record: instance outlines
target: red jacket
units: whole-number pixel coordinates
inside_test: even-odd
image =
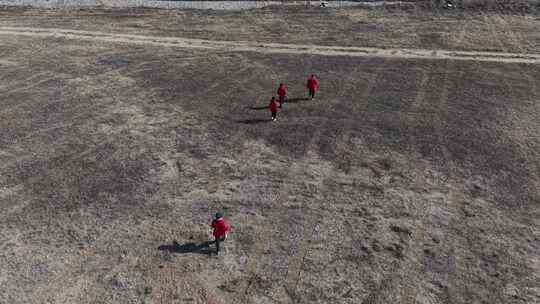
[[[278,96],[283,97],[281,96],[286,96],[287,92],[287,88],[286,85],[282,85],[278,88],[277,92]]]
[[[231,228],[230,227],[225,221],[223,218],[218,218],[220,219],[213,220],[211,224],[211,226],[213,229],[213,236],[216,237],[221,237],[225,235]]]
[[[317,90],[319,85],[318,80],[314,77],[309,77],[307,81],[307,88],[311,90],[315,91]]]
[[[273,100],[273,102],[271,99],[269,106],[269,110],[272,112],[277,112],[279,106],[279,102],[277,100]]]

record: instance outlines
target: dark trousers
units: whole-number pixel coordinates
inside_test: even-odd
[[[315,96],[315,90],[309,89],[309,96],[313,99]]]
[[[282,106],[285,101],[285,96],[279,96],[280,108]]]
[[[272,117],[273,121],[275,118],[276,120],[277,112],[272,112]]]
[[[225,236],[221,236],[223,237],[215,237],[216,251],[217,254],[220,250],[220,242],[223,242],[225,240]]]

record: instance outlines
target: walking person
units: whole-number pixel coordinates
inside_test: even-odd
[[[306,85],[309,91],[309,95],[311,99],[313,99],[315,98],[315,94],[319,86],[319,83],[317,79],[314,74],[311,74],[307,81],[307,85]]]
[[[223,217],[223,213],[219,212],[218,211],[215,215],[215,219],[212,221],[210,226],[213,228],[213,235],[215,239],[216,249],[216,255],[219,254],[220,246],[220,242],[221,242],[225,241],[227,233],[231,229],[230,227],[225,221]]]
[[[278,101],[277,101],[275,97],[272,97],[272,98],[269,104],[269,109],[271,113],[272,117],[272,121],[275,121],[277,118],[277,114],[278,108],[280,105]]]
[[[277,93],[279,97],[279,104],[280,102],[279,108],[281,108],[285,101],[288,89],[286,85],[282,83],[281,82],[277,91]]]

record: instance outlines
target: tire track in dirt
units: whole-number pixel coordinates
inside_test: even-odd
[[[313,45],[265,43],[243,41],[230,41],[208,40],[189,38],[152,36],[108,33],[95,31],[72,30],[49,28],[7,27],[0,27],[0,35],[11,35],[44,38],[60,38],[76,40],[85,40],[115,43],[122,43],[180,48],[215,50],[223,50],[231,52],[254,52],[270,54],[307,54],[327,56],[373,57],[390,58],[427,59],[446,59],[476,61],[485,61],[515,63],[527,63],[540,64],[540,54],[526,54],[495,52],[467,51],[435,50],[419,49],[391,49],[360,47],[325,46]]]
[[[416,303],[417,287],[421,283],[416,280],[415,274],[420,273],[423,266],[421,260],[422,254],[420,248],[414,247],[414,243],[423,243],[425,232],[422,221],[429,213],[426,205],[422,202],[417,206],[411,206],[414,210],[414,215],[416,223],[413,233],[408,239],[403,254],[407,257],[411,251],[419,259],[410,263],[394,261],[391,265],[388,272],[381,281],[376,289],[371,292],[364,300],[361,304],[377,304],[390,303],[394,300],[392,296],[394,292],[398,292],[397,298],[400,304],[412,304]],[[427,84],[431,78],[426,68],[422,68],[420,81],[415,99],[411,107],[411,112],[416,113],[416,109],[424,107]],[[412,136],[410,126],[408,132],[410,149],[416,145],[416,139]],[[420,188],[425,184],[421,178],[415,181],[415,187]]]
[[[365,88],[360,96],[359,102],[352,102],[353,108],[353,113],[357,113],[360,111],[366,111],[369,105],[369,98],[373,91],[373,90],[377,84],[379,77],[385,68],[388,60],[383,60],[377,67],[372,74]],[[344,127],[348,127],[354,122],[349,120],[349,124]]]
[[[403,265],[396,261],[390,265],[390,269],[388,273],[381,281],[376,289],[370,292],[370,293],[362,302],[362,304],[367,304],[388,303],[391,301],[388,298],[392,291],[396,289],[399,282],[399,275],[397,275],[402,269]],[[367,84],[360,97],[359,102],[353,102],[353,113],[357,113],[361,111],[366,111],[369,105],[369,99],[379,80],[382,73],[388,64],[387,60],[383,60],[371,75]],[[346,129],[350,129],[353,121],[347,120],[348,124],[344,124]]]
[[[356,117],[361,117],[362,111],[365,111],[369,103],[368,99],[377,81],[379,75],[384,68],[387,60],[383,60],[369,75],[369,79],[366,83],[365,88],[360,96],[355,101],[354,96],[349,100],[342,100],[342,102],[347,102],[351,104],[351,112]],[[347,144],[354,133],[352,129],[357,120],[358,119],[343,119],[343,124],[341,127],[340,133],[335,140],[335,153],[339,158],[341,163],[340,166],[350,166],[349,161],[345,159],[346,154],[351,153],[347,147]],[[359,70],[363,67],[363,63],[359,63],[348,76],[343,86],[339,91],[337,98],[338,102],[341,99],[347,99],[349,91],[354,91],[354,87],[356,83]]]
[[[295,294],[304,263],[305,258],[309,252],[307,248],[308,244],[307,242],[312,236],[317,225],[316,221],[312,221],[310,225],[304,227],[304,236],[299,247],[300,249],[292,259],[296,259],[294,271],[289,270],[286,282],[286,289],[293,302],[296,298]],[[351,100],[352,109],[352,113],[359,115],[361,112],[366,110],[369,104],[369,98],[377,84],[381,74],[386,67],[388,61],[384,60],[369,74],[369,80],[367,81],[362,93],[357,100]],[[390,276],[386,276],[382,281],[377,289],[371,292],[369,296],[361,303],[385,303],[381,298],[387,294],[386,290],[394,288],[397,281]],[[346,153],[347,142],[353,135],[352,129],[356,120],[348,119],[344,121],[342,135],[335,140],[336,152],[337,155]],[[355,67],[346,81],[343,89],[338,97],[341,98],[346,96],[346,91],[354,86],[355,82],[354,75],[357,75],[358,71],[362,66],[361,64]],[[396,263],[391,264],[391,273],[394,273],[400,266]],[[332,176],[323,177],[323,179],[333,180]],[[289,277],[292,272],[293,278]]]
[[[422,273],[424,255],[420,247],[413,246],[413,243],[423,244],[426,232],[422,221],[431,215],[430,205],[422,201],[416,209],[414,213],[416,220],[415,228],[413,234],[409,239],[408,250],[413,252],[417,259],[412,265],[406,265],[402,271],[402,282],[400,290],[400,304],[415,304],[418,292],[418,287],[422,283],[417,280],[415,274]],[[444,145],[441,124],[442,118],[440,114],[447,102],[449,93],[449,82],[448,71],[454,67],[454,61],[448,61],[445,71],[445,76],[440,98],[436,110],[435,123],[433,124],[436,129],[439,143],[446,163],[451,162],[449,152]],[[427,108],[430,106],[425,103],[426,89],[431,78],[430,73],[437,66],[431,65],[426,68],[422,68],[422,74],[417,94],[413,103],[411,106],[412,112],[418,112],[417,110],[421,108]],[[463,26],[457,33],[457,43],[460,44],[465,37],[466,32]],[[409,144],[414,148],[417,144],[415,137],[408,130]],[[420,184],[424,184],[422,180],[417,180],[417,187],[421,188]]]
[[[442,243],[449,243],[449,251],[447,254],[447,264],[446,279],[443,281],[448,282],[446,296],[449,303],[465,303],[469,301],[466,298],[470,293],[469,283],[475,280],[474,275],[471,270],[470,262],[470,258],[463,254],[469,246],[463,236],[458,236],[452,231],[445,231],[444,239]],[[450,186],[447,198],[447,202],[446,206],[451,210],[450,213],[454,215],[449,222],[448,227],[458,227],[466,221],[465,216],[460,210],[464,207],[464,203],[467,199],[460,188]],[[461,298],[456,298],[457,294]]]
[[[305,257],[307,256],[309,248],[309,241],[312,237],[316,226],[317,225],[317,221],[304,220],[302,239],[298,245],[298,249],[296,253],[289,258],[289,264],[284,284],[285,290],[291,299],[294,299],[304,266],[305,262]]]
[[[24,90],[30,88],[31,88],[37,84],[39,84],[38,82],[34,82],[34,79],[41,79],[42,82],[44,75],[48,78],[50,78],[52,74],[53,73],[47,72],[38,72],[40,73],[35,73],[28,77],[29,78],[18,80],[19,81],[14,81],[14,83],[9,83],[5,85],[0,86],[0,90],[6,90],[2,93],[7,94],[13,91],[17,91]],[[31,83],[30,86],[17,87],[22,83]],[[18,67],[13,70],[19,72],[22,67],[20,66],[19,66]],[[14,87],[15,88],[10,88],[10,87]]]
[[[437,115],[435,115],[433,123],[436,131],[438,144],[446,164],[448,166],[451,162],[452,157],[447,147],[447,142],[445,136],[445,129],[442,123],[443,116],[442,113],[444,113],[447,106],[452,75],[455,65],[455,61],[447,61],[445,70],[443,83],[439,100],[438,104],[436,106]]]
[[[416,303],[417,294],[422,282],[418,280],[416,275],[421,273],[424,266],[424,254],[421,247],[414,244],[424,244],[426,233],[423,223],[424,219],[428,218],[432,213],[430,204],[424,201],[420,201],[413,212],[416,219],[414,231],[408,241],[407,250],[413,254],[417,259],[403,265],[400,272],[401,280],[401,284],[399,294],[400,304],[412,304]],[[436,133],[439,146],[446,164],[453,169],[451,155],[446,146],[446,142],[444,134],[443,116],[449,96],[451,74],[455,65],[455,61],[448,60],[444,72],[444,78],[438,103],[435,106],[435,114],[432,121]],[[433,71],[436,66],[431,65],[422,69],[422,76],[420,80],[419,88],[414,102],[411,106],[413,112],[417,112],[416,109],[429,107],[425,101],[426,88],[431,80],[430,72]],[[456,269],[460,269],[454,274],[460,274],[464,273],[462,259],[457,255],[452,266]],[[459,30],[458,37],[458,44],[465,38],[465,31],[463,27]],[[451,191],[448,196],[450,205],[456,201],[452,199],[457,195],[455,191]],[[409,145],[416,145],[416,140],[409,131]],[[418,180],[414,183],[420,184],[423,184],[423,180]],[[452,244],[453,248],[457,244]]]
[[[369,103],[368,99],[371,93],[377,82],[379,76],[381,72],[384,68],[387,60],[383,60],[375,69],[370,75],[369,79],[365,88],[362,93],[357,100],[350,100],[352,107],[352,112],[357,115],[361,111],[365,111]],[[347,97],[345,95],[349,90],[354,91],[354,86],[357,79],[358,72],[363,66],[362,64],[358,64],[351,73],[349,73],[344,85],[340,90],[339,98]],[[344,126],[345,129],[350,129],[352,122],[348,120],[349,123]]]
[[[370,75],[369,79],[362,93],[357,100],[350,100],[352,107],[351,112],[357,117],[362,117],[362,113],[366,111],[369,105],[369,98],[378,81],[380,75],[385,68],[388,60],[383,60]],[[345,119],[343,125],[342,134],[336,141],[336,155],[344,157],[346,153],[347,142],[352,138],[354,133],[352,129],[358,120],[356,119]],[[345,87],[340,91],[345,92],[348,88],[353,86],[354,82],[353,74],[355,76],[362,65],[358,65],[350,75]]]
[[[492,18],[496,18],[498,24],[501,25],[505,34],[512,42],[512,46],[522,53],[526,52],[525,51],[524,44],[530,45],[530,43],[521,37],[518,39],[518,34],[514,31],[512,29],[510,25],[503,16],[499,14]],[[537,90],[538,86],[533,76],[528,71],[521,74],[526,80],[529,84],[531,91],[531,98],[534,99],[538,94]],[[515,138],[520,142],[525,144],[531,140],[530,135],[523,132],[516,131],[511,136]],[[503,78],[502,81],[506,87],[509,92],[515,92],[516,90],[508,81]],[[540,172],[540,164],[536,163],[532,163],[536,170],[536,172]],[[540,181],[537,179],[536,181],[531,180],[530,183],[540,184]],[[518,121],[521,119],[516,116],[512,121]],[[503,51],[509,50],[501,44]],[[523,129],[517,126],[516,130],[521,130]],[[515,115],[515,113],[509,113],[506,115]],[[534,115],[534,111],[528,114],[530,115]],[[495,38],[496,32],[493,33]],[[495,21],[492,22],[495,24]]]
[[[540,141],[540,137],[536,131],[539,125],[534,123],[539,116],[540,109],[537,105],[534,109],[531,106],[530,112],[518,114],[513,111],[509,111],[506,114],[515,126],[513,130],[509,136],[515,140],[521,145],[525,146],[534,145],[531,143]],[[530,88],[531,104],[538,105],[535,101],[538,95],[538,85],[533,75],[532,68],[534,67],[528,67],[520,69],[522,76]],[[530,171],[530,176],[528,180],[529,185],[527,187],[531,189],[540,189],[540,163],[532,161],[530,165],[532,167]],[[504,78],[501,79],[510,94],[513,95],[517,95],[517,89],[508,81]],[[506,33],[511,36],[516,37],[509,24],[501,17],[503,27]],[[516,39],[514,45],[520,52],[524,52],[523,43]],[[508,261],[512,261],[511,257],[507,254],[506,258]],[[501,293],[499,296],[504,297]],[[523,122],[527,120],[527,124]]]
[[[317,220],[316,215],[307,215],[303,223],[302,229],[303,233],[296,252],[289,259],[289,264],[282,291],[285,291],[292,303],[296,303],[299,296],[296,294],[303,270],[304,270],[305,260],[306,257],[309,253],[309,244],[312,239],[320,220]],[[306,151],[306,154],[315,153],[315,159],[317,155],[315,148],[316,144],[322,135],[322,128],[319,128],[314,135]],[[316,180],[315,191],[314,195],[318,196],[318,193],[324,193],[324,181],[329,178],[328,171]],[[300,172],[304,172],[309,164],[308,161],[304,161]],[[302,207],[305,210],[310,209],[305,200]],[[318,197],[313,200],[317,201],[325,198],[321,197]]]
[[[53,80],[58,79],[57,77],[53,76],[42,78],[40,80],[32,82],[32,78],[39,77],[41,76],[33,76],[28,79],[23,81],[27,83],[30,82],[30,84],[25,85],[11,89],[2,92],[2,95],[7,96],[23,91],[28,91],[28,90],[33,88],[38,87],[44,83],[46,83],[49,81]],[[15,108],[19,106],[21,106],[21,104],[17,104],[17,105],[9,107],[6,108],[10,110]],[[17,84],[21,84],[19,81]],[[48,74],[46,73],[41,73],[44,74]]]
[[[310,218],[305,218],[303,225],[303,234],[296,253],[289,258],[289,264],[284,282],[283,290],[280,288],[277,295],[282,303],[294,302],[294,294],[303,267],[304,259],[308,251],[308,243],[312,236],[317,221]],[[264,254],[265,248],[269,244],[264,240],[269,240],[271,230],[267,225],[262,227],[259,225],[255,245],[253,252],[249,257],[247,263],[246,271],[249,277],[246,281],[244,287],[239,289],[244,291],[238,294],[233,303],[250,303],[249,293],[251,286],[257,275],[261,259]],[[295,189],[291,188],[294,184],[289,182],[293,177],[301,175],[306,169],[309,164],[308,156],[315,146],[323,131],[316,131],[306,149],[306,154],[302,160],[295,162],[293,166],[290,166],[286,177],[282,183],[283,186],[277,195],[275,204],[282,207],[287,201],[289,193]],[[304,201],[302,208],[308,207]]]
[[[430,76],[428,70],[422,67],[421,72],[421,77],[420,82],[417,93],[413,102],[410,107],[408,112],[416,114],[425,106],[424,100],[425,102],[426,89]],[[414,129],[411,121],[410,123],[407,123],[407,129],[406,133],[408,137],[409,150],[413,152],[415,151],[418,144],[416,138],[413,134]]]
[[[225,89],[222,83],[218,82],[214,85],[207,88],[202,92],[198,92],[201,96],[205,96],[209,94],[216,94],[224,96],[229,96],[239,87],[243,87],[244,84],[251,80],[247,77],[231,86],[225,86]],[[233,129],[234,131],[227,140],[227,144],[220,145],[217,149],[221,149],[228,144],[230,144],[235,147],[242,147],[246,139],[245,135],[247,129],[241,126]],[[213,192],[217,191],[228,184],[224,177],[216,175],[208,179],[207,190],[211,190]],[[253,67],[246,62],[242,55],[240,59],[244,64],[240,64],[241,68],[240,68],[230,75],[232,79],[238,79],[240,75],[244,74],[247,71]],[[215,153],[218,155],[230,156],[226,150]],[[212,109],[206,111],[212,115],[220,115],[222,114],[211,113]],[[202,107],[204,105],[198,105],[198,107]],[[205,164],[205,166],[210,166],[210,164]]]
[[[536,96],[539,96],[537,81],[535,81],[535,79],[531,74],[525,73],[523,75],[527,80],[531,89],[532,98],[536,98]],[[536,189],[540,189],[540,163],[536,161],[535,166],[536,171],[535,169],[537,179],[536,180]],[[539,113],[539,112],[535,113],[538,117]],[[532,181],[530,182],[535,182],[533,181]]]
[[[414,243],[422,244],[425,237],[425,231],[423,221],[429,214],[429,206],[422,201],[419,201],[414,209],[415,225],[413,233],[409,239],[407,249],[412,252],[418,259],[411,265],[406,265],[402,271],[403,279],[399,293],[400,304],[412,304],[416,303],[417,289],[420,284],[416,278],[416,274],[420,273],[423,266],[422,251],[418,246],[414,246]],[[421,76],[420,81],[415,99],[411,107],[412,112],[416,113],[420,110],[428,107],[425,100],[427,86],[431,78],[429,72],[434,67],[430,66],[421,69]],[[414,153],[418,144],[416,138],[413,134],[413,125],[410,123],[406,124],[408,128],[407,132],[409,146],[409,150]],[[415,188],[422,188],[423,182],[422,178],[415,181]],[[423,165],[423,163],[419,163],[417,166]]]
[[[433,123],[437,136],[437,141],[442,153],[444,164],[442,165],[448,169],[446,179],[442,182],[446,183],[454,176],[454,171],[455,166],[450,152],[447,147],[448,143],[445,137],[446,129],[443,123],[444,113],[448,107],[447,106],[450,94],[450,88],[452,83],[452,79],[460,79],[460,77],[452,77],[456,72],[461,73],[455,69],[455,61],[447,61],[444,71],[444,78],[442,82],[442,88],[436,110],[437,114]],[[465,259],[457,248],[460,247],[456,236],[449,236],[454,232],[450,231],[445,231],[444,241],[442,242],[449,244],[450,251],[448,253],[447,269],[445,282],[449,282],[448,290],[455,289],[455,285],[460,284],[460,287],[452,292],[446,292],[447,301],[452,303],[457,302],[453,295],[461,293],[462,290],[467,291],[469,287],[464,283],[468,274]],[[450,209],[451,216],[448,227],[454,227],[458,226],[462,223],[463,217],[459,210],[465,200],[461,190],[451,185],[447,184],[448,193],[444,198],[446,203],[442,208]],[[426,215],[427,208],[423,211]]]

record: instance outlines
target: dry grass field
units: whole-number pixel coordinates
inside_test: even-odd
[[[81,10],[43,10],[12,8],[0,10],[0,263],[0,303],[404,303],[540,304],[540,19],[537,14],[496,10],[439,10],[408,7],[404,9],[327,9],[296,7],[241,11]],[[223,209],[233,229],[219,257],[196,245],[210,239],[209,222],[213,213]],[[281,81],[289,85],[289,101],[279,112],[277,122],[270,122],[266,105]],[[317,100],[307,100],[304,85],[309,73],[318,74],[322,86]]]

